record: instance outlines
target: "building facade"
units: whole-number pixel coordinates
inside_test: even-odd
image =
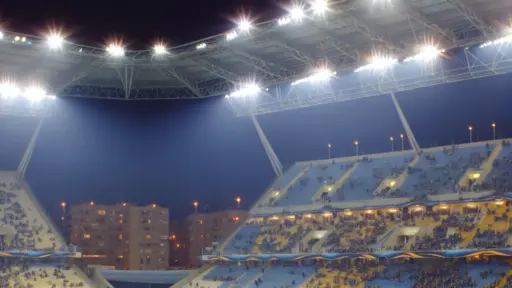
[[[188,230],[188,260],[190,265],[195,266],[201,264],[200,257],[203,248],[212,247],[215,242],[219,245],[231,235],[239,226],[243,224],[248,215],[248,212],[244,210],[227,210],[225,211],[210,213],[195,213],[187,217],[185,222]]]
[[[136,206],[125,203],[114,205],[97,205],[93,202],[70,206],[70,224],[69,231],[71,243],[81,247],[84,265],[95,265],[114,266],[118,269],[125,270],[160,270],[167,269],[169,265],[169,212],[167,208],[160,207],[154,204],[146,206]]]

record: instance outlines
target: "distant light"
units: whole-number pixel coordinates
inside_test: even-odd
[[[0,31],[0,40],[3,39],[4,35],[3,32]]]
[[[26,37],[22,37],[21,40],[23,42],[25,42],[26,41]]]
[[[261,91],[261,89],[257,84],[251,83],[252,84],[248,84],[244,85],[238,90],[228,95],[230,97],[240,97],[253,96],[257,94]]]
[[[54,50],[61,49],[62,46],[64,41],[64,37],[57,33],[51,33],[47,38],[47,43],[50,49]]]
[[[355,70],[355,72],[359,72],[369,70],[377,71],[378,70],[384,70],[389,68],[392,66],[396,63],[397,63],[397,59],[388,57],[387,57],[378,56],[374,57],[370,63]]]
[[[124,49],[121,45],[113,43],[107,46],[106,51],[113,57],[123,57],[125,53]]]
[[[294,6],[290,11],[290,16],[293,20],[298,21],[300,21],[304,16],[304,10],[302,6]]]
[[[249,19],[242,19],[238,24],[238,29],[242,32],[246,33],[250,31],[252,27],[252,24]]]
[[[278,20],[278,25],[283,26],[289,24],[291,22],[291,18],[289,17],[283,17],[279,19]]]
[[[24,91],[24,97],[31,101],[32,102],[39,102],[43,100],[47,97],[46,91],[42,88],[37,86],[33,86],[28,88]]]
[[[161,44],[155,44],[153,48],[154,54],[158,56],[164,55],[168,53],[166,48],[165,45]]]
[[[13,81],[6,81],[1,83],[0,84],[0,96],[3,98],[11,98],[20,95],[20,90]]]
[[[17,42],[20,41],[20,37],[19,36],[15,36],[14,40]]]
[[[487,41],[489,42],[483,43],[480,47],[480,48],[484,48],[488,46],[505,44],[509,44],[512,43],[512,34],[497,39],[492,41]]]
[[[196,47],[197,50],[203,49],[207,47],[207,44],[205,43],[199,43],[201,44],[197,44]]]
[[[81,48],[80,47],[79,52],[82,52],[83,50],[83,48]]]
[[[405,58],[404,62],[416,61],[429,62],[436,58],[439,54],[443,52],[443,51],[438,49],[437,47],[430,45],[426,45],[421,48],[419,53],[411,57]]]
[[[316,0],[311,3],[311,7],[315,15],[323,15],[328,9],[328,1],[326,0]]]
[[[306,82],[313,83],[323,82],[329,80],[330,77],[336,74],[336,72],[333,72],[328,69],[317,69],[311,76],[297,80],[297,81],[292,82],[292,85],[295,85]]]
[[[233,32],[230,32],[227,34],[226,35],[227,42],[228,41],[232,40],[238,37],[238,33],[235,31],[231,31]],[[199,48],[195,47],[198,49],[201,49]]]

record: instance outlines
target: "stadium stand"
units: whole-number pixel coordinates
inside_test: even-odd
[[[17,179],[16,172],[0,171],[0,216],[2,220],[0,228],[0,250],[7,251],[31,252],[36,251],[55,251],[67,248],[66,244],[54,226],[36,201],[27,184]],[[29,262],[14,263],[3,266],[0,287],[48,287],[52,288],[61,287],[93,287],[88,279],[74,266],[66,263],[57,265],[52,263],[45,265]]]
[[[424,149],[418,154],[411,151],[297,163],[284,174],[251,209],[250,216],[239,230],[222,245],[218,255],[210,258],[217,265],[180,287],[404,287],[511,287],[510,255],[512,255],[511,220],[512,195],[510,191],[512,154],[509,141],[503,140]],[[463,255],[455,258],[448,255]],[[496,255],[507,257],[490,257]]]

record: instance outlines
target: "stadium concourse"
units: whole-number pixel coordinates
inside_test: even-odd
[[[196,277],[179,287],[464,287],[512,287],[512,248],[512,211],[511,177],[512,169],[512,146],[510,140],[491,141],[424,149],[419,152],[407,151],[296,163],[271,185],[269,189],[253,207],[246,222],[218,248],[217,254],[208,256],[209,263]]]

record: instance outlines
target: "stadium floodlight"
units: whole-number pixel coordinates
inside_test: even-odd
[[[1,30],[0,32],[0,40],[2,40],[4,36],[3,32]]]
[[[490,46],[497,45],[508,44],[512,43],[512,34],[505,36],[492,41],[487,41],[489,42],[483,43],[480,47],[480,48],[484,48]]]
[[[235,31],[231,31],[233,32],[230,32],[227,34],[226,35],[227,42],[228,41],[232,40],[238,37],[238,33]],[[200,49],[199,47],[198,49]]]
[[[125,54],[124,48],[120,45],[115,43],[112,43],[107,46],[106,51],[113,57],[123,57]]]
[[[294,81],[291,85],[296,85],[301,83],[305,83],[305,82],[313,84],[313,83],[324,82],[329,80],[331,76],[336,75],[336,72],[333,72],[328,69],[324,68],[316,70],[311,76]]]
[[[159,56],[160,56],[164,55],[168,53],[165,45],[163,44],[155,44],[153,47],[154,55]]]
[[[45,90],[43,88],[36,86],[32,86],[25,89],[24,94],[23,92],[25,98],[32,102],[39,102],[45,99],[47,95]]]
[[[291,18],[289,17],[281,17],[283,18],[278,19],[278,24],[279,26],[283,26],[289,24],[291,22]]]
[[[226,96],[231,97],[243,97],[254,96],[258,94],[261,90],[261,89],[258,85],[254,83],[249,83],[251,84],[246,84],[241,86],[240,89],[235,91],[228,95]]]
[[[436,58],[439,54],[443,52],[443,50],[439,50],[437,47],[430,45],[426,45],[421,48],[419,53],[413,56],[409,57],[404,60],[404,62],[417,61],[427,62],[431,61]]]
[[[313,0],[315,1],[311,2],[311,8],[316,15],[323,15],[328,9],[328,1],[326,0]]]
[[[197,44],[196,47],[197,50],[203,49],[207,47],[207,44],[205,43],[199,43],[201,44]]]
[[[395,64],[396,62],[397,64],[397,59],[389,57],[377,56],[372,59],[370,63],[359,68],[354,71],[358,72],[370,70],[376,71],[379,70],[384,70],[389,68]]]
[[[20,90],[17,86],[13,81],[5,81],[1,83],[0,84],[0,96],[3,98],[11,98],[20,95]]]
[[[252,26],[252,24],[250,20],[245,18],[242,18],[238,24],[238,29],[242,32],[247,33],[251,30]]]
[[[51,33],[51,34],[47,36],[47,43],[50,49],[55,50],[61,49],[62,46],[64,42],[64,37],[57,33]]]
[[[298,21],[300,21],[304,16],[304,8],[301,6],[294,6],[290,11],[290,16],[293,20]]]
[[[19,42],[21,38],[19,37],[21,36],[15,36],[14,40],[15,42]]]

